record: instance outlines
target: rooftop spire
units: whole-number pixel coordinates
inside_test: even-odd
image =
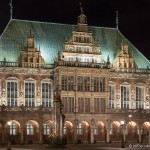
[[[116,12],[116,29],[118,29],[118,9]]]
[[[80,9],[82,15],[83,13],[82,3],[80,1],[79,5],[80,3]]]
[[[13,9],[12,4],[12,0],[10,0],[9,4],[10,6],[10,21],[12,19]]]

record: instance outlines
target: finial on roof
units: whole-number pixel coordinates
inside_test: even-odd
[[[31,36],[31,28],[30,30],[30,38]]]
[[[83,14],[82,2],[81,4],[81,2],[79,3],[80,5],[81,14]]]
[[[116,12],[116,29],[118,29],[118,9]]]
[[[13,9],[12,4],[12,0],[10,0],[9,4],[10,6],[10,21],[12,18]]]

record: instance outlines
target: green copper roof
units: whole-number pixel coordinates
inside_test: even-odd
[[[12,19],[8,24],[0,38],[0,61],[3,61],[5,57],[7,61],[16,62],[20,54],[20,50],[26,45],[27,37],[31,29],[33,36],[34,34],[35,40],[35,44],[38,49],[40,47],[41,54],[47,64],[53,64],[55,59],[58,55],[58,51],[62,51],[63,50],[64,42],[72,36],[73,25],[60,24],[56,23],[39,22],[20,20]],[[114,28],[96,27],[90,27],[90,28],[96,41],[98,42],[100,46],[102,51],[102,55],[105,61],[107,60],[107,56],[109,55],[112,64],[118,52],[121,48],[121,43],[124,38],[125,38],[120,32],[120,31]],[[136,63],[138,67],[144,69],[148,67],[146,66],[150,66],[150,61],[145,58],[129,41],[129,52],[134,54],[133,55]]]

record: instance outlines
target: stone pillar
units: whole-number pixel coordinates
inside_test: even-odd
[[[94,130],[93,126],[91,126],[91,130],[90,139],[90,143],[93,144],[94,142]]]
[[[74,129],[74,144],[77,144],[77,126],[75,124]]]
[[[142,137],[141,139],[142,133],[142,129],[140,127],[138,130],[138,142],[141,143],[142,141]]]
[[[24,127],[22,125],[21,130],[21,144],[24,144]]]
[[[42,127],[40,127],[39,132],[39,138],[40,142],[39,140],[40,144],[43,144],[43,131]]]
[[[106,142],[109,143],[110,143],[110,130],[111,129],[107,128],[106,135]]]

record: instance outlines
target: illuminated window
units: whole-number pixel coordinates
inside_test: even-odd
[[[50,125],[48,124],[43,124],[43,134],[46,135],[50,135]]]
[[[32,107],[36,106],[35,105],[35,83],[34,82],[26,81],[25,82],[25,106]]]
[[[17,94],[18,90],[18,85],[17,80],[15,81],[16,80],[12,81],[14,80],[11,81],[7,80],[7,105],[10,106],[17,106],[17,96],[18,98]]]
[[[98,128],[95,124],[93,128],[94,135],[98,135]]]
[[[34,133],[34,129],[32,124],[27,124],[27,135],[33,135]]]
[[[16,135],[17,133],[17,128],[16,124],[12,123],[10,126],[10,135]]]
[[[51,103],[50,104],[51,100],[51,87],[50,83],[42,83],[42,106],[45,107],[50,107]]]
[[[136,88],[136,108],[138,109],[139,108],[143,108],[144,92],[144,87],[143,86],[139,86],[137,87]]]
[[[109,96],[109,108],[114,108],[114,104],[115,96],[115,87],[113,86],[109,86],[109,93],[110,91]]]
[[[63,127],[63,134],[66,134],[67,132],[67,126],[65,124]]]
[[[82,135],[82,125],[80,124],[78,124],[77,129],[77,133],[78,135]]]
[[[125,86],[121,86],[121,108],[129,108],[129,86],[127,85],[123,85]]]

